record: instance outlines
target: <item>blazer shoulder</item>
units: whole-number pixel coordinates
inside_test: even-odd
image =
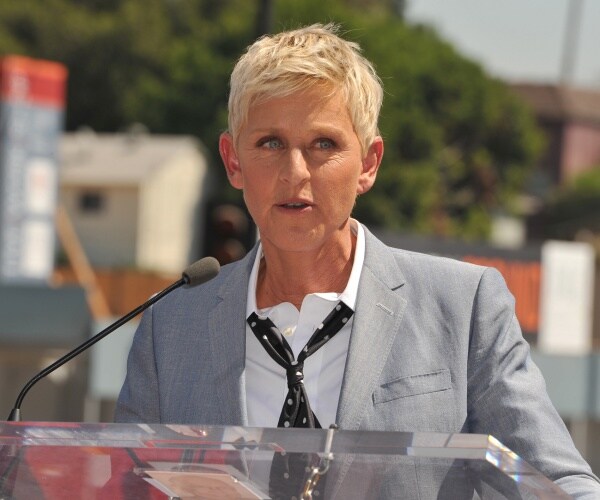
[[[380,281],[395,289],[402,285],[406,292],[409,290],[445,301],[454,299],[472,297],[485,290],[493,290],[501,295],[505,295],[507,290],[505,281],[499,271],[494,268],[483,266],[462,261],[455,258],[419,252],[389,246],[367,231],[365,265]]]
[[[466,274],[480,277],[487,268],[482,266],[462,261],[455,258],[433,254],[425,253],[389,246],[374,235],[364,225],[366,240],[366,252],[365,265],[373,269],[376,274],[390,271],[389,267],[395,263],[402,273],[410,274],[411,270],[421,273],[425,268],[436,272]]]
[[[412,267],[417,269],[426,268],[430,268],[442,272],[449,272],[477,276],[481,276],[488,267],[463,261],[456,258],[433,254],[430,254],[397,248],[389,247],[397,263],[403,267]]]

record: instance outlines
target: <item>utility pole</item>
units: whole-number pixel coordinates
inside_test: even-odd
[[[272,32],[273,24],[273,0],[258,0],[258,7],[256,21],[256,34],[255,32],[257,38],[265,34],[268,34]]]
[[[576,59],[583,6],[583,0],[569,0],[568,10],[564,36],[562,56],[559,79],[561,85],[567,85],[572,81]]]
[[[405,14],[408,1],[409,0],[393,0],[393,9],[395,13],[400,19],[404,20],[405,18]]]

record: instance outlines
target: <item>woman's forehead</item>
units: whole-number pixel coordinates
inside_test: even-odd
[[[339,92],[332,95],[323,94],[314,89],[306,91],[301,91],[288,95],[277,97],[270,97],[252,105],[248,111],[245,127],[253,128],[267,126],[276,126],[280,123],[288,125],[289,120],[297,120],[299,124],[315,123],[317,127],[324,127],[329,124],[351,123],[350,115],[344,98]]]

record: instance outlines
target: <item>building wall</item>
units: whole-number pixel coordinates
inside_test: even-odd
[[[203,185],[206,175],[206,163],[197,151],[191,149],[174,158],[154,173],[141,188],[136,260],[139,268],[169,273],[179,273],[193,260],[198,258],[196,239],[199,229],[199,204],[202,198]]]
[[[566,180],[600,165],[600,124],[596,124],[577,122],[572,122],[565,127],[564,144],[561,161],[563,173],[563,179]]]
[[[137,237],[135,229],[138,216],[138,189],[134,187],[118,187],[66,186],[62,185],[61,190],[61,199],[70,218],[88,258],[94,267],[129,267],[135,265]],[[97,209],[82,206],[84,196],[93,197],[88,199],[88,203],[94,196],[98,196],[101,201]]]

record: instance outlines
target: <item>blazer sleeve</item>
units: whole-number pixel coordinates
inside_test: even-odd
[[[566,427],[549,399],[543,377],[531,358],[528,344],[524,339],[514,312],[514,300],[499,272],[488,267],[482,274],[473,304],[468,369],[468,403],[469,427],[471,432],[491,434],[560,486],[568,493],[576,498],[600,498],[600,482],[576,449]]]
[[[118,398],[115,411],[115,422],[132,423],[156,423],[160,421],[158,380],[154,353],[152,319],[153,308],[149,308],[143,315],[142,319],[135,333],[133,342],[128,356],[126,377]]]

